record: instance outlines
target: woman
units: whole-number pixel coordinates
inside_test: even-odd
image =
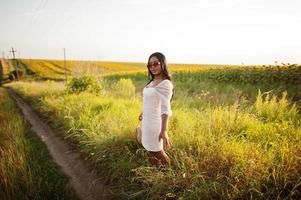
[[[168,118],[172,113],[170,103],[172,97],[173,91],[173,84],[172,84],[165,57],[162,53],[156,52],[149,57],[147,67],[150,80],[146,85],[143,90],[143,107],[142,112],[139,117],[140,122],[142,119],[142,144],[145,149],[149,152],[149,160],[151,164],[157,166],[170,164],[170,160],[164,150],[163,146],[165,145],[166,148],[170,148],[171,144],[166,131],[168,124]]]

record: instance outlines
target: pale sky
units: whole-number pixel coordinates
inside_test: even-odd
[[[63,59],[63,48],[66,48],[66,59],[146,62],[149,55],[158,50],[166,55],[168,62],[173,63],[234,64],[272,64],[276,61],[287,63],[301,63],[301,0],[295,0],[85,0],[0,0],[0,47],[1,55],[10,56],[9,48],[13,47],[17,50],[16,57],[32,58]]]

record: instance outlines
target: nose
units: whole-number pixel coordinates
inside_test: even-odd
[[[150,64],[149,69],[151,69],[155,68],[155,65],[151,65]]]

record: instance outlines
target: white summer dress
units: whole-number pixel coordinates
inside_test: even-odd
[[[155,86],[153,87],[146,86],[143,90],[143,106],[142,110],[143,114],[142,123],[142,144],[145,149],[149,151],[156,152],[163,150],[163,142],[162,138],[159,142],[159,136],[161,129],[162,122],[161,115],[164,114],[171,116],[172,114],[170,102],[172,95],[173,89],[173,85],[170,80],[165,79]]]

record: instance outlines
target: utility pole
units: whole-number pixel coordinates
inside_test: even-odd
[[[64,62],[65,76],[65,83],[67,83],[67,74],[66,63],[66,59],[65,48],[63,48],[64,56]]]
[[[16,50],[13,49],[13,46],[12,49],[10,52],[12,52],[13,56],[14,66],[16,73],[16,77],[18,81],[19,79],[18,71],[17,67],[17,63],[15,58],[15,54]]]

